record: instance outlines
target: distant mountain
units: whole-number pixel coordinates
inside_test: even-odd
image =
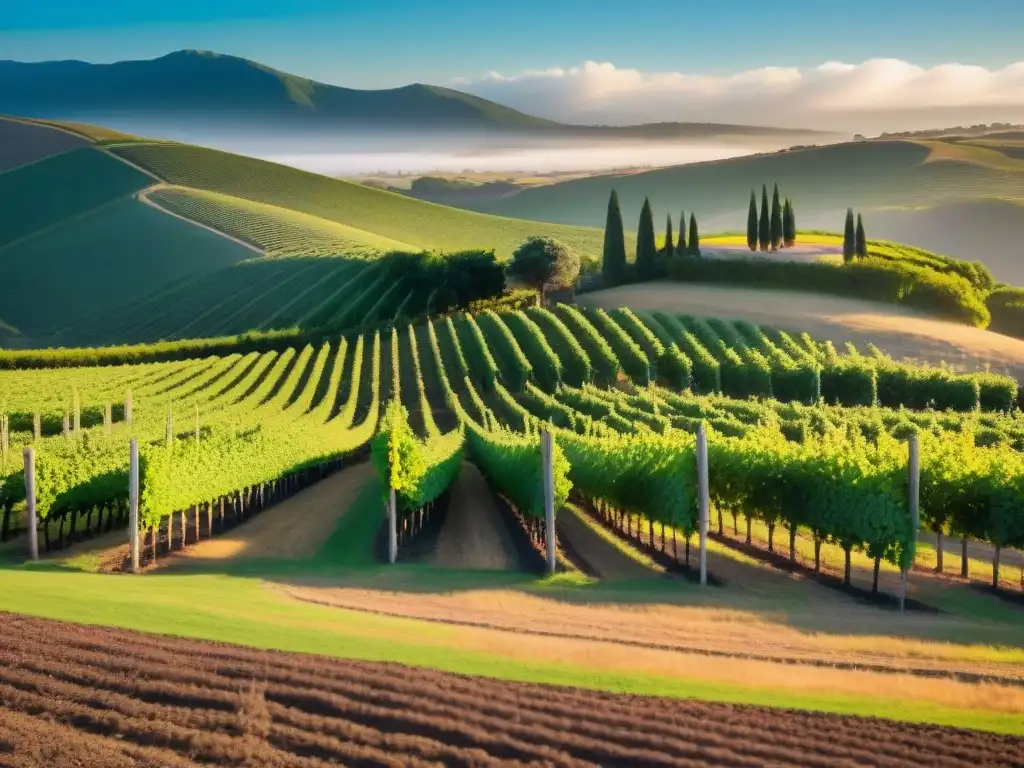
[[[249,132],[282,128],[329,131],[341,128],[381,128],[504,133],[621,138],[708,138],[718,135],[808,137],[812,132],[789,129],[697,123],[666,123],[625,127],[573,126],[538,118],[456,90],[421,84],[381,90],[358,90],[328,85],[276,70],[246,59],[204,51],[182,50],[156,59],[99,64],[71,60],[34,63],[0,61],[0,113],[40,118],[89,120],[121,127],[125,120],[164,120],[166,125],[233,127]]]

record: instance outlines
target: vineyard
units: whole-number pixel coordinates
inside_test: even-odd
[[[344,328],[412,316],[422,310],[423,296],[418,296],[381,265],[360,259],[283,257],[275,259],[249,259],[217,271],[181,281],[140,302],[65,330],[60,337],[68,343],[145,343],[155,339],[181,339],[230,336],[257,330],[322,327]]]
[[[283,208],[212,192],[173,187],[163,187],[147,192],[147,198],[164,208],[260,247],[272,256],[325,256],[372,257],[388,251],[417,251],[417,247],[378,235],[374,235],[336,222]]]
[[[101,310],[136,304],[140,297],[183,280],[209,281],[219,270],[253,257],[254,253],[229,239],[167,215],[128,197],[105,204],[80,217],[64,220],[36,234],[0,248],[0,299],[5,319],[28,337],[47,337],[84,318],[95,317],[94,323],[116,332],[118,325],[110,326],[111,315]],[[45,302],[36,292],[26,290],[26,286],[46,284]],[[132,260],[125,261],[125,243],[131,243]],[[89,336],[84,341],[95,344],[98,337]],[[162,337],[146,336],[147,341]]]
[[[575,247],[583,254],[595,257],[601,252],[603,234],[598,230],[547,224],[488,216],[434,204],[248,157],[182,144],[147,142],[109,145],[113,152],[154,173],[169,184],[217,193],[305,214],[360,231],[364,236],[412,244],[415,248],[445,251],[484,247],[493,248],[504,259],[527,237],[538,234],[556,237]]]
[[[83,138],[57,129],[41,130],[37,126],[14,120],[0,119],[0,173],[5,171],[83,146],[88,142]]]
[[[26,493],[19,448],[32,444],[36,452],[35,497],[44,547],[122,519],[127,506],[127,442],[140,441],[140,523],[150,557],[161,556],[189,530],[215,532],[215,516],[248,514],[343,464],[369,446],[387,486],[395,489],[394,515],[416,515],[416,526],[455,480],[464,457],[473,460],[494,492],[509,501],[541,548],[544,500],[539,439],[544,428],[554,433],[553,489],[556,508],[576,497],[628,532],[649,529],[653,549],[655,527],[688,544],[697,529],[694,433],[701,422],[709,427],[710,496],[720,518],[730,515],[767,528],[770,549],[776,525],[790,533],[791,558],[801,531],[814,541],[816,570],[822,546],[841,549],[848,583],[852,557],[863,554],[878,567],[905,569],[915,557],[916,540],[907,511],[907,438],[915,433],[920,439],[922,527],[984,542],[996,548],[991,583],[1000,584],[998,551],[1024,545],[1024,521],[1017,504],[1024,490],[1024,432],[1015,380],[989,373],[963,374],[896,363],[877,350],[839,352],[829,344],[747,324],[618,309],[609,312],[563,305],[554,308],[436,318],[425,325],[351,335],[323,345],[174,362],[87,369],[3,371],[8,419],[3,479],[4,526],[9,535],[21,524]]]

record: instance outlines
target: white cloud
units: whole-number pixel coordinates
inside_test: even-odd
[[[696,120],[842,128],[850,123],[900,126],[928,114],[945,121],[959,116],[970,121],[1005,120],[1024,113],[1024,61],[996,70],[953,62],[925,68],[897,59],[875,59],[856,64],[830,61],[809,69],[770,66],[726,75],[687,74],[676,72],[650,72],[620,68],[611,63],[590,61],[570,68],[553,68],[506,75],[494,72],[480,78],[459,78],[456,87],[530,113],[568,122],[623,124],[658,121]]]

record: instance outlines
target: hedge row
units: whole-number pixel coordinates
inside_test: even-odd
[[[672,259],[669,269],[670,278],[680,281],[751,285],[793,290],[803,290],[855,297],[915,307],[944,318],[982,328],[987,327],[992,318],[979,291],[967,280],[957,274],[944,274],[928,268],[904,262],[870,258],[842,266],[821,262],[784,262],[761,258],[730,259],[710,258],[694,259]]]

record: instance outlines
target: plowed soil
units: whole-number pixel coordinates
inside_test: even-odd
[[[46,621],[0,613],[0,766],[106,766],[210,764],[240,766],[476,766],[499,765],[590,766],[922,766],[1016,766],[1024,755],[1024,738],[879,720],[732,705],[638,697],[474,678],[389,664],[356,663]]]

